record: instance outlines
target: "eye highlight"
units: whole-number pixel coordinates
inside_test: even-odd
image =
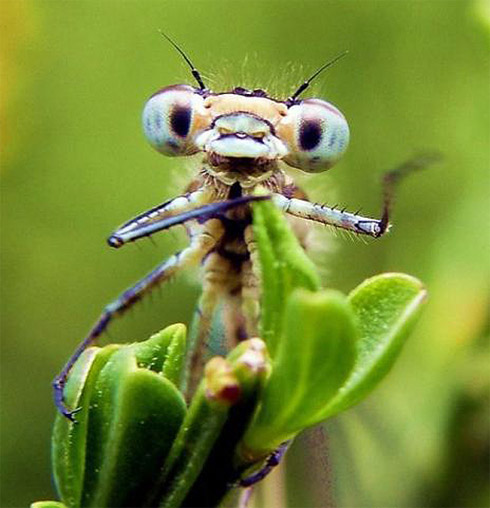
[[[349,140],[349,130],[347,122],[341,112],[331,104],[318,99],[307,99],[290,107],[286,116],[278,125],[277,130],[283,141],[287,143],[289,152],[283,159],[290,166],[309,172],[319,172],[327,170],[337,162],[346,150]]]
[[[196,91],[193,87],[186,85],[176,85],[162,89],[151,97],[146,104],[143,113],[143,127],[145,135],[152,146],[159,152],[169,156],[190,155],[198,151],[194,143],[194,137],[197,119],[202,109],[203,98]]]

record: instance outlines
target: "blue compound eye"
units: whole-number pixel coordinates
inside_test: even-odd
[[[145,135],[152,146],[159,152],[169,156],[190,155],[199,151],[194,143],[194,137],[197,121],[202,105],[203,99],[192,86],[185,85],[175,85],[163,89],[152,96],[146,104],[143,113],[143,127]]]
[[[279,125],[277,130],[283,141],[287,144],[289,152],[283,159],[290,166],[309,172],[319,172],[327,170],[339,160],[347,148],[349,140],[349,129],[346,119],[338,109],[323,100],[315,99],[308,99],[290,107],[287,114]]]

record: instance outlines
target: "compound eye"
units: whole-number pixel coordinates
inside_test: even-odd
[[[144,132],[147,139],[154,148],[161,153],[169,156],[190,155],[198,151],[194,141],[198,120],[202,107],[203,99],[192,86],[184,85],[174,85],[163,89],[152,96],[145,105],[142,118]]]
[[[339,110],[327,102],[317,99],[308,99],[290,107],[286,116],[280,123],[277,130],[282,140],[288,145],[289,153],[283,160],[289,165],[307,172],[319,172],[327,170],[339,160],[347,148],[349,140],[349,128],[346,120]]]

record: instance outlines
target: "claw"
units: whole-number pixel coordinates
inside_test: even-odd
[[[279,465],[283,457],[286,452],[292,441],[292,439],[281,444],[276,450],[271,453],[260,470],[245,478],[239,479],[239,486],[243,488],[248,488],[264,479],[273,469]]]
[[[68,408],[64,407],[63,409],[59,408],[57,409],[60,409],[62,414],[70,421],[74,424],[78,424],[78,420],[76,419],[74,415],[83,409],[80,407],[70,410]]]
[[[376,238],[380,236],[384,233],[387,228],[386,227],[382,228],[380,221],[374,220],[360,220],[355,223],[355,226],[358,232],[366,234],[372,236]]]
[[[60,413],[74,424],[78,423],[74,415],[79,412],[83,408],[79,407],[74,409],[69,409],[66,405],[64,399],[64,393],[65,380],[58,377],[53,382],[54,398],[56,407]]]

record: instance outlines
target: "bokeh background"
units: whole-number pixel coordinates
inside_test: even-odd
[[[159,235],[156,248],[149,242],[115,251],[108,248],[104,240],[116,226],[132,216],[178,193],[189,175],[185,161],[161,157],[146,144],[140,128],[140,113],[147,97],[164,85],[193,81],[180,58],[156,31],[161,27],[181,43],[216,91],[231,85],[270,86],[285,96],[327,59],[348,48],[351,54],[317,81],[315,92],[339,106],[351,123],[352,141],[344,160],[328,173],[301,179],[315,199],[377,214],[380,208],[380,174],[420,151],[439,150],[444,161],[407,181],[398,194],[392,234],[378,241],[363,242],[342,237],[324,240],[335,245],[321,262],[329,269],[324,284],[347,292],[368,276],[384,271],[404,271],[426,282],[430,296],[423,318],[389,377],[364,404],[327,424],[325,432],[313,431],[297,441],[284,468],[271,479],[256,500],[256,505],[277,506],[401,507],[488,506],[489,422],[489,330],[486,314],[489,249],[489,3],[477,1],[236,1],[122,1],[0,0],[1,74],[0,88],[1,156],[2,314],[1,507],[21,507],[35,500],[55,498],[50,476],[50,434],[54,413],[49,383],[107,302],[186,241],[181,232]],[[139,340],[165,325],[190,319],[199,290],[198,279],[183,275],[110,329],[111,341]]]

